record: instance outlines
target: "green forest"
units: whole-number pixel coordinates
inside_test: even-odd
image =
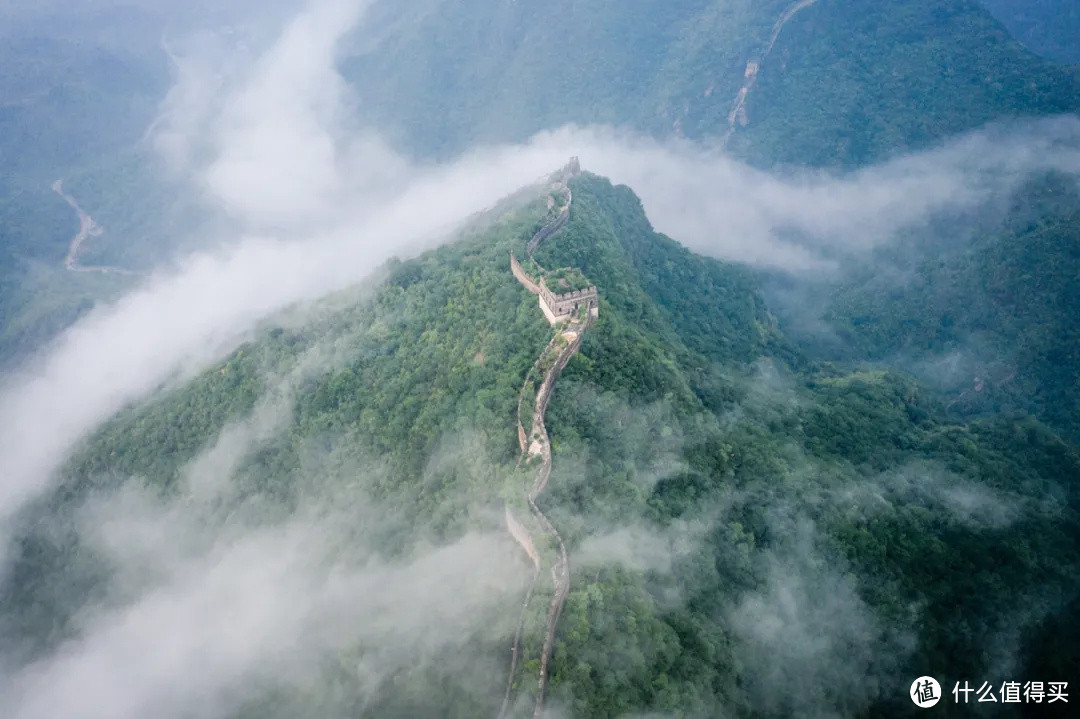
[[[196,645],[222,694],[181,701],[161,714],[234,719],[496,717],[509,684],[510,718],[531,715],[555,578],[556,541],[533,532],[542,565],[530,590],[531,555],[509,529],[508,513],[533,522],[525,488],[539,463],[520,443],[515,420],[536,410],[536,388],[572,336],[554,328],[510,270],[511,255],[556,294],[597,286],[600,309],[559,377],[546,414],[553,474],[536,501],[567,545],[571,588],[556,625],[545,704],[551,717],[891,718],[911,715],[910,680],[930,674],[949,692],[955,682],[1077,681],[1080,673],[1080,302],[1079,67],[1072,65],[1079,11],[1039,0],[819,0],[802,8],[763,53],[790,0],[550,0],[546,2],[366,2],[364,18],[339,39],[312,14],[282,29],[275,2],[248,25],[230,10],[193,19],[123,3],[54,9],[17,28],[0,7],[0,366],[7,391],[55,369],[47,362],[61,332],[144,281],[183,275],[178,258],[228,239],[314,235],[370,207],[400,212],[395,193],[442,203],[438,182],[476,170],[478,197],[493,187],[477,168],[540,133],[570,126],[616,139],[638,160],[710,158],[750,182],[773,239],[837,260],[835,273],[764,269],[696,254],[653,228],[634,189],[585,172],[563,194],[548,178],[473,216],[437,248],[387,261],[361,283],[256,320],[208,365],[185,363],[81,438],[48,490],[0,526],[0,698],[25,713],[39,675],[73,677],[68,701],[89,702],[107,678],[63,664],[89,645],[108,648],[103,665],[140,668],[130,683],[156,697],[196,693],[161,666]],[[376,595],[405,608],[351,622],[289,593],[290,575],[228,617],[204,649],[186,636],[144,657],[110,635],[115,617],[203,581],[198,562],[296,524],[322,537],[283,565],[333,586],[351,607]],[[966,146],[967,133],[1008,141],[1000,165],[959,163],[918,223],[882,218],[890,237],[806,237],[784,192],[890,179]],[[311,204],[343,205],[279,227],[235,216],[215,180],[279,190],[273,177],[246,176],[268,150],[302,156],[339,183]],[[251,658],[236,649],[265,606],[292,609],[322,634]],[[84,263],[121,266],[133,275],[68,271],[63,263],[79,219],[51,186],[57,179],[105,231],[84,247]],[[941,716],[1068,716],[1068,706],[941,703]],[[192,137],[180,168],[169,167],[152,131],[176,120]],[[310,94],[278,117],[255,100],[291,83]],[[397,626],[390,618],[445,605],[484,610]],[[569,221],[528,256],[527,242],[569,202]],[[741,116],[729,118],[751,62],[760,64]],[[442,645],[406,641],[415,630],[459,633]],[[694,245],[724,251],[736,221]],[[421,598],[396,593],[395,570],[440,584],[400,582]],[[342,578],[359,567],[378,579],[357,589]],[[457,565],[442,551],[488,543]],[[317,83],[294,55],[326,64]],[[110,547],[108,517],[131,520]],[[392,238],[363,236],[356,246],[381,250]],[[211,459],[222,487],[198,484]],[[321,58],[309,33],[335,36]],[[454,584],[472,571],[489,585]]]
[[[901,372],[817,360],[787,338],[761,298],[753,272],[693,254],[651,228],[632,190],[588,174],[574,181],[570,223],[535,253],[544,267],[577,267],[600,288],[601,312],[560,379],[547,415],[555,462],[550,487],[540,500],[570,546],[572,587],[557,633],[548,703],[577,716],[610,717],[653,712],[679,716],[907,715],[909,678],[928,673],[942,680],[1075,677],[1078,644],[1062,639],[1077,626],[1080,454],[1075,446],[1029,413],[962,419],[947,411],[946,396]],[[287,407],[281,427],[245,454],[235,473],[239,493],[227,501],[289,511],[318,482],[353,482],[357,466],[372,467],[362,491],[399,521],[379,530],[380,553],[393,558],[424,542],[447,542],[479,527],[496,529],[518,451],[513,422],[520,385],[551,333],[534,299],[509,273],[509,251],[519,253],[546,213],[538,199],[522,208],[502,206],[451,243],[411,261],[391,261],[370,284],[327,300],[304,325],[269,323],[254,340],[193,380],[116,416],[94,434],[66,466],[63,486],[26,517],[2,621],[26,658],[45,652],[76,632],[80,600],[105,590],[112,570],[70,530],[34,520],[34,511],[72,517],[86,497],[134,478],[164,496],[185,492],[182,471],[226,427],[275,397]],[[466,658],[401,677],[371,698],[349,693],[347,657],[323,678],[335,688],[316,692],[325,702],[379,716],[478,716],[496,713],[516,605],[506,607],[507,623],[477,641]],[[521,689],[530,692],[546,602],[538,601],[526,624]],[[243,716],[294,716],[299,698],[269,686]]]
[[[788,0],[649,0],[632,3],[560,0],[539,4],[471,0],[437,6],[413,23],[401,24],[395,12],[377,7],[347,49],[341,72],[368,101],[368,116],[398,145],[420,156],[450,157],[477,142],[521,141],[537,132],[567,124],[616,124],[660,137],[682,137],[706,141],[723,136],[748,61],[759,60],[777,19],[793,3]],[[1039,57],[1017,42],[976,0],[820,0],[784,27],[747,102],[748,126],[738,128],[727,148],[732,154],[760,166],[854,167],[936,144],[946,138],[1000,119],[1077,111],[1080,94],[1080,70]]]

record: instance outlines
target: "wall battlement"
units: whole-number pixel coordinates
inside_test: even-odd
[[[542,278],[538,280],[530,276],[511,251],[510,261],[512,273],[525,288],[538,296],[539,305],[550,324],[554,324],[571,319],[580,310],[584,308],[592,319],[598,317],[598,290],[596,286],[557,294],[550,291]],[[537,231],[527,243],[526,250],[530,259],[540,243],[564,227],[569,220],[572,195],[568,181],[582,173],[578,157],[572,157],[568,163],[550,176],[549,180],[565,193],[565,203],[558,211],[555,217]]]
[[[570,158],[568,163],[556,173],[560,181],[564,182],[581,174],[581,170],[579,158],[575,156]]]
[[[576,290],[559,294],[552,293],[541,279],[539,297],[540,305],[550,322],[562,321],[569,318],[580,308],[585,307],[593,318],[598,316],[598,291],[596,285],[582,290]]]

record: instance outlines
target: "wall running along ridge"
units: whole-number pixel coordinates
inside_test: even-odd
[[[511,271],[521,284],[531,293],[539,295],[541,292],[541,288],[524,270],[519,261],[517,261],[512,251],[510,252],[511,267]]]
[[[539,717],[543,709],[555,632],[570,586],[570,573],[567,549],[561,535],[535,502],[549,481],[552,465],[552,454],[544,417],[557,378],[580,346],[584,333],[597,313],[598,293],[595,287],[555,296],[543,283],[532,279],[511,252],[511,272],[526,289],[539,297],[539,305],[552,325],[570,320],[564,328],[557,330],[532,367],[519,393],[517,429],[521,452],[514,472],[529,460],[541,460],[525,497],[533,518],[551,538],[557,550],[552,570],[553,596],[549,607],[540,664],[536,698],[532,717]],[[508,530],[533,562],[534,575],[524,600],[514,641],[507,685],[499,717],[505,716],[510,704],[526,614],[539,577],[542,560],[525,525],[518,521],[507,505],[506,520]],[[566,225],[569,215],[571,194],[567,181],[581,171],[575,158],[554,177],[566,191],[567,203],[553,220],[534,234],[527,247],[530,258],[538,244]],[[555,358],[544,374],[536,394],[530,431],[526,436],[521,416],[524,398],[533,385],[534,375],[541,370],[541,361],[553,354]],[[583,305],[590,310],[580,316],[574,311]]]

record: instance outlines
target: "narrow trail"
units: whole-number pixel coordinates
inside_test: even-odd
[[[549,665],[556,629],[570,586],[570,569],[567,549],[559,532],[535,501],[545,489],[551,474],[552,456],[549,437],[544,418],[558,376],[579,348],[585,331],[591,322],[591,315],[586,311],[581,318],[572,318],[566,325],[559,327],[530,370],[519,394],[517,417],[517,432],[521,451],[514,473],[524,464],[539,462],[531,485],[525,495],[526,502],[533,517],[557,548],[555,561],[552,567],[553,596],[548,610],[545,635],[541,655],[536,699],[532,717],[541,716],[548,681]],[[526,615],[541,573],[542,562],[528,531],[506,506],[507,529],[533,562],[534,574],[524,600],[512,649],[511,663],[504,699],[498,717],[504,717],[510,705]],[[565,226],[569,218],[571,197],[568,179],[578,172],[575,162],[560,172],[560,190],[567,200],[556,217],[537,231],[527,245],[529,259],[540,243]],[[526,432],[522,417],[523,404],[534,383],[534,376],[543,369],[546,359],[550,362],[535,396],[530,431]],[[537,284],[515,271],[518,280],[532,293],[539,294]]]
[[[76,212],[79,220],[79,231],[70,242],[68,251],[64,260],[64,265],[67,270],[74,272],[94,272],[106,274],[135,275],[140,274],[133,270],[118,267],[101,265],[84,265],[79,262],[79,256],[86,240],[92,237],[100,237],[104,231],[77,203],[72,197],[63,191],[62,180],[57,179],[52,186],[52,190],[67,202]]]
[[[748,61],[744,75],[744,83],[737,94],[728,117],[728,128],[721,140],[721,148],[726,147],[731,136],[735,131],[737,123],[746,125],[746,114],[745,109],[747,98],[756,85],[759,70],[772,51],[785,25],[800,11],[816,4],[818,0],[799,0],[784,11],[774,24],[769,41],[757,59],[752,59]]]

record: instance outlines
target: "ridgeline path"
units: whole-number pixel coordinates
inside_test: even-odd
[[[526,502],[533,517],[557,548],[555,561],[552,567],[553,596],[548,610],[533,717],[539,717],[542,711],[548,681],[549,665],[557,624],[570,587],[570,569],[567,549],[560,534],[536,502],[546,486],[551,474],[552,454],[544,417],[558,376],[580,346],[583,335],[592,320],[587,310],[560,327],[535,362],[520,390],[517,415],[517,430],[521,452],[514,471],[539,461],[532,483],[525,495]],[[511,664],[504,699],[498,717],[504,717],[510,704],[526,615],[540,575],[542,562],[528,531],[506,506],[507,529],[534,563],[533,578],[524,600],[512,650]],[[566,225],[569,217],[571,195],[567,181],[578,171],[573,163],[560,173],[560,190],[566,198],[565,204],[554,218],[534,234],[527,246],[529,258],[540,243]],[[536,394],[530,430],[527,434],[521,417],[524,400],[534,384],[534,374],[544,372]],[[534,294],[539,293],[536,285],[519,276],[522,284]]]
[[[96,272],[106,274],[134,275],[141,274],[133,270],[118,267],[101,265],[84,265],[79,262],[79,256],[86,240],[91,237],[100,237],[104,231],[77,203],[72,197],[63,191],[62,180],[57,179],[52,186],[52,190],[67,202],[77,213],[79,224],[79,230],[70,242],[68,251],[64,260],[64,265],[67,270],[74,272]]]
[[[744,76],[744,83],[737,94],[731,111],[728,117],[728,128],[721,140],[721,148],[726,147],[729,140],[736,128],[736,123],[746,124],[746,118],[745,107],[747,98],[756,85],[759,69],[768,57],[777,41],[784,26],[800,11],[815,4],[819,0],[799,0],[784,11],[774,24],[769,41],[763,51],[756,60],[752,59],[748,61]]]

